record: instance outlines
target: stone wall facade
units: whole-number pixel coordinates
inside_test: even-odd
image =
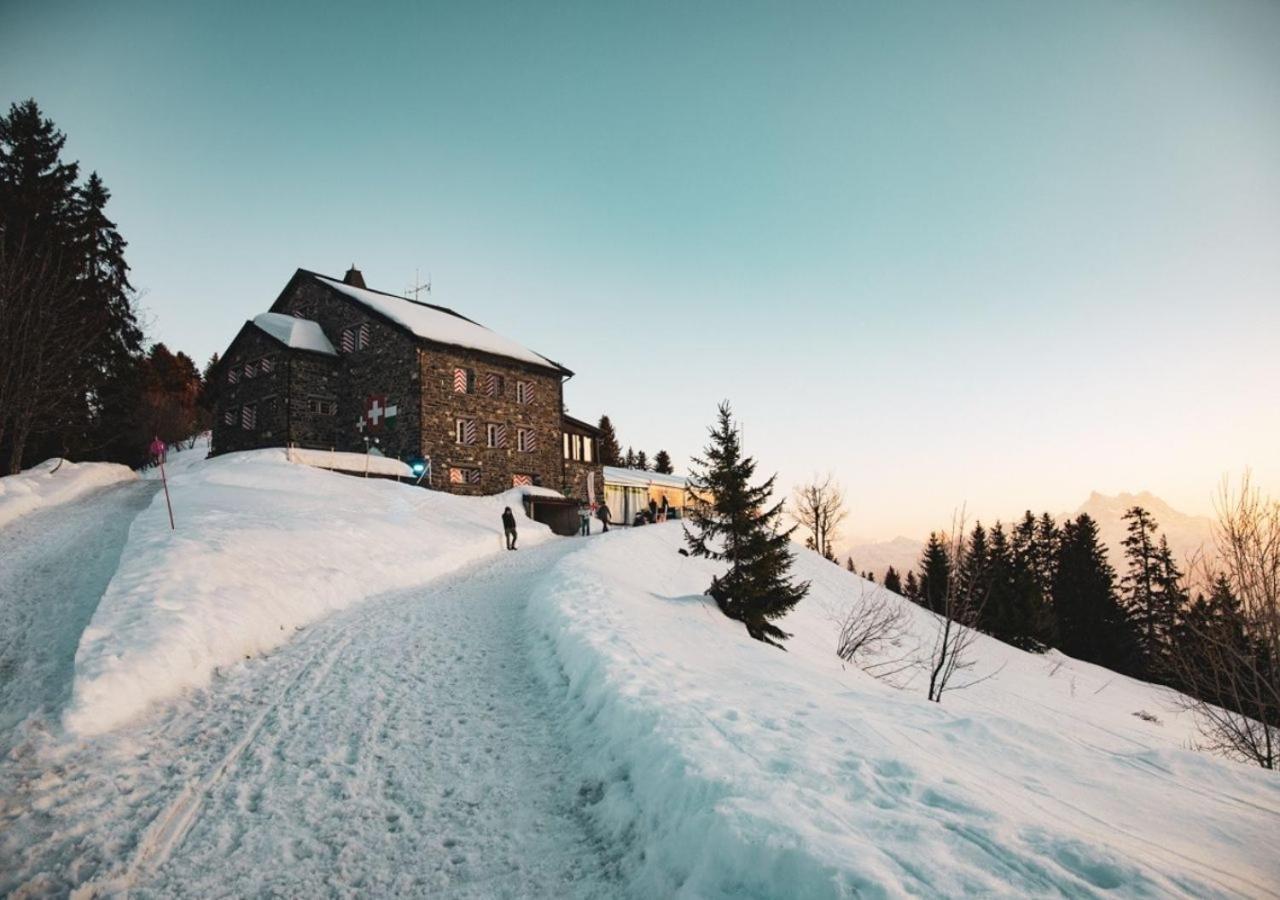
[[[432,483],[435,487],[466,494],[492,494],[510,489],[518,476],[529,478],[531,484],[560,489],[562,383],[559,374],[487,354],[423,342],[420,352],[422,451],[432,462]],[[467,392],[455,391],[456,371],[466,372]],[[459,420],[474,423],[473,435],[464,431],[459,441]]]
[[[292,444],[308,447],[331,449],[335,446],[336,394],[340,382],[338,360],[322,354],[290,349],[250,325],[229,349],[218,368],[211,452],[218,453]],[[244,406],[252,406],[252,413],[246,417]]]
[[[385,456],[403,459],[421,451],[418,439],[420,421],[417,355],[417,341],[402,330],[354,301],[340,296],[317,282],[308,279],[295,283],[277,302],[271,310],[316,321],[340,353],[338,360],[340,371],[332,392],[337,404],[332,446],[341,451],[365,452],[368,445],[376,446]],[[382,420],[378,428],[361,427],[366,400],[370,396],[384,397],[386,406],[396,408],[396,415]],[[359,331],[365,327],[367,342],[348,353],[341,353],[342,333],[349,328]]]
[[[594,477],[594,495],[597,503],[602,502],[604,493],[603,468],[600,464],[568,459],[563,461],[563,478],[560,490],[567,497],[576,499],[585,504],[589,496],[587,485],[589,477]]]

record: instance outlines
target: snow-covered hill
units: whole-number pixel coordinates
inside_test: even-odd
[[[374,595],[423,583],[502,549],[500,516],[505,505],[520,509],[521,490],[479,501],[384,481],[334,473],[288,461],[284,450],[249,451],[204,460],[200,448],[175,455],[169,469],[169,487],[178,528],[171,531],[162,495],[135,520],[117,572],[79,643],[73,699],[64,719],[71,729],[91,734],[116,727],[157,701],[205,684],[217,669],[276,647],[312,621]],[[522,531],[526,545],[549,539],[549,529],[530,521]]]
[[[837,620],[871,585],[806,551],[799,551],[798,574],[813,582],[811,595],[780,624],[794,634],[785,653],[752,640],[702,595],[716,567],[678,555],[681,528],[676,523],[607,536],[560,562],[535,595],[530,614],[577,710],[575,732],[596,801],[591,811],[606,833],[628,840],[641,894],[704,896],[1095,896],[1267,896],[1280,891],[1280,859],[1272,850],[1280,819],[1280,777],[1190,749],[1194,727],[1166,691],[1054,653],[1034,656],[980,636],[966,680],[989,679],[928,703],[921,676],[900,678],[896,688],[842,663],[835,655]],[[894,656],[930,641],[935,619],[922,609],[903,602],[910,625]]]
[[[117,569],[79,642],[65,732],[40,712],[61,709],[62,691],[34,692],[0,769],[0,893],[221,893],[692,897],[1003,896],[1280,896],[1280,865],[1272,849],[1280,820],[1280,778],[1194,749],[1195,728],[1168,692],[1053,653],[1038,657],[980,636],[965,680],[986,679],[931,704],[915,669],[881,682],[835,656],[838,623],[849,606],[882,591],[807,551],[798,551],[797,572],[813,591],[781,625],[792,634],[786,653],[751,640],[701,595],[717,567],[679,555],[679,522],[564,540],[525,520],[521,553],[503,552],[498,515],[519,497],[466,498],[308,468],[270,449],[204,460],[200,451],[172,456],[168,475],[179,530],[170,532],[162,494],[146,484]],[[906,623],[882,659],[910,657],[932,637],[933,616],[891,594]],[[0,598],[27,622],[46,610],[26,596]],[[97,598],[83,597],[61,622],[82,622]],[[70,660],[51,660],[39,672],[69,672]]]

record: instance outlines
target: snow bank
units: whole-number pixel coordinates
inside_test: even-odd
[[[892,688],[835,657],[836,620],[863,591],[882,590],[803,550],[797,572],[814,583],[810,596],[780,624],[794,634],[785,653],[752,640],[701,595],[716,566],[677,555],[682,529],[673,523],[612,533],[569,555],[536,586],[528,610],[553,687],[564,692],[592,815],[600,827],[624,843],[637,895],[735,896],[1082,896],[1117,890],[1128,896],[1272,895],[1280,877],[1273,839],[1280,822],[1280,780],[1272,774],[1185,749],[1192,725],[1174,709],[1168,692],[1056,654],[1034,656],[982,636],[970,676],[991,678],[930,704],[918,678]],[[910,625],[896,655],[930,639],[934,617],[904,600]]]
[[[289,461],[300,464],[340,471],[413,478],[412,471],[406,463],[396,459],[371,454],[292,448],[285,452]]]
[[[73,463],[54,457],[16,475],[0,477],[0,527],[22,516],[42,508],[72,501],[91,491],[112,484],[137,478],[136,474],[126,466],[110,463]]]
[[[136,518],[118,570],[82,638],[76,657],[73,697],[63,721],[71,729],[86,734],[112,729],[155,702],[207,682],[217,669],[279,645],[301,627],[330,612],[387,591],[413,586],[503,549],[500,516],[505,505],[520,511],[520,490],[488,498],[463,498],[384,480],[358,478],[287,463],[284,450],[260,450],[173,466],[168,479],[178,530],[171,533],[162,496]],[[522,519],[521,542],[526,546],[552,537],[545,526]]]

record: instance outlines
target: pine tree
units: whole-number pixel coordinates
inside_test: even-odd
[[[60,160],[66,138],[40,111],[34,100],[14,104],[0,122],[0,279],[6,295],[0,299],[0,441],[9,470],[18,471],[26,459],[57,455],[134,462],[137,449],[128,442],[135,428],[142,335],[136,321],[124,254],[125,242],[104,211],[111,195],[95,172],[82,187],[76,184],[80,166]]]
[[[660,449],[655,456],[653,464],[653,470],[657,473],[670,475],[674,472],[669,454],[664,449]]]
[[[636,452],[635,457],[635,463],[634,468],[641,471],[648,471],[649,467],[649,462],[646,453],[642,450]]]
[[[852,573],[857,573],[857,568],[851,556],[846,558],[846,570]],[[813,538],[810,536],[806,539],[809,544],[813,544]]]
[[[862,577],[866,580],[872,583],[876,583],[876,578],[873,572],[867,571],[862,573]]]
[[[1048,520],[1052,531],[1048,537],[1031,512],[1027,511],[1013,531],[1010,550],[1010,572],[1009,576],[1011,632],[1010,643],[1028,650],[1037,650],[1052,645],[1054,638],[1054,627],[1050,602],[1052,587],[1052,561],[1055,553],[1056,527]]]
[[[990,590],[989,571],[991,563],[989,546],[986,530],[978,520],[974,526],[970,538],[966,544],[963,558],[957,562],[956,569],[959,589],[962,595],[972,598],[980,605],[984,605],[986,597]]]
[[[1130,623],[1116,595],[1114,570],[1107,561],[1105,550],[1099,540],[1096,523],[1086,513],[1062,526],[1058,540],[1053,591],[1053,602],[1057,628],[1058,647],[1066,654],[1122,672],[1134,672],[1136,649]]]
[[[1124,519],[1128,524],[1128,534],[1122,543],[1129,569],[1121,581],[1124,606],[1133,625],[1142,667],[1147,677],[1152,677],[1163,669],[1176,618],[1182,603],[1181,578],[1165,540],[1156,541],[1157,523],[1145,509],[1136,505],[1125,512]]]
[[[104,211],[110,194],[95,171],[80,193],[78,235],[85,263],[80,287],[83,301],[96,320],[93,326],[96,336],[80,360],[86,369],[81,377],[87,387],[87,448],[98,458],[135,462],[144,448],[128,442],[128,436],[136,431],[136,404],[138,395],[142,334],[136,319],[124,250],[126,243]]]
[[[598,423],[598,427],[601,433],[599,440],[598,453],[600,464],[607,466],[619,466],[623,464],[623,459],[613,424],[608,415],[602,415]]]
[[[942,613],[952,575],[952,563],[946,541],[936,532],[931,532],[921,559],[917,595],[911,598],[936,613]]]
[[[1023,612],[1014,577],[1015,570],[1011,544],[1002,523],[998,521],[988,534],[988,563],[984,588],[986,592],[980,623],[980,628],[999,640],[1024,648],[1028,640],[1027,625],[1023,620]]]
[[[889,566],[886,571],[882,582],[884,587],[900,595],[903,595],[903,589],[902,582],[898,573],[893,566]]]
[[[915,602],[920,602],[920,592],[916,576],[913,570],[909,570],[906,577],[903,588],[905,597]]]
[[[717,425],[710,430],[710,440],[702,458],[693,460],[689,484],[699,495],[712,497],[711,503],[692,512],[685,535],[691,555],[729,563],[728,572],[714,579],[707,592],[726,616],[743,622],[752,638],[779,646],[788,635],[771,622],[785,615],[807,594],[809,583],[795,583],[788,574],[794,558],[789,548],[793,529],[781,530],[778,525],[784,504],[769,506],[776,475],[757,487],[750,484],[757,464],[753,458],[743,456],[739,436],[727,401],[719,405]]]
[[[632,448],[628,446],[623,461],[624,468],[634,469],[636,464],[636,455]]]

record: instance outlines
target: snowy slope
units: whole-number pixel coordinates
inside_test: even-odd
[[[0,477],[0,527],[35,510],[76,500],[93,490],[138,477],[127,466],[110,463],[74,463],[55,458],[41,463],[19,474]]]
[[[1274,896],[1280,893],[1280,861],[1273,848],[1280,821],[1280,777],[1187,748],[1193,728],[1164,691],[1055,654],[1038,657],[981,637],[972,676],[992,678],[930,704],[918,679],[894,688],[838,661],[834,619],[864,590],[879,590],[805,550],[799,553],[798,574],[813,581],[812,594],[781,624],[794,634],[785,653],[751,640],[701,595],[716,567],[678,555],[681,527],[675,523],[604,536],[557,564],[530,601],[531,624],[541,634],[550,686],[565,691],[576,712],[572,727],[593,792],[592,818],[608,833],[628,845],[638,894],[701,896],[1090,896],[1115,891],[1124,896]],[[911,626],[899,654],[930,638],[933,616],[907,603]]]
[[[422,583],[503,548],[499,515],[507,504],[520,513],[519,490],[492,498],[463,498],[387,481],[342,475],[287,462],[284,449],[231,454],[205,461],[198,450],[174,455],[167,474],[178,531],[171,531],[161,495],[135,520],[118,568],[80,642],[76,657],[74,691],[63,722],[72,730],[93,734],[122,724],[154,702],[207,682],[217,669],[271,649],[289,639],[299,627],[373,595]],[[551,537],[547,528],[525,519],[521,529],[523,544],[537,543]]]

